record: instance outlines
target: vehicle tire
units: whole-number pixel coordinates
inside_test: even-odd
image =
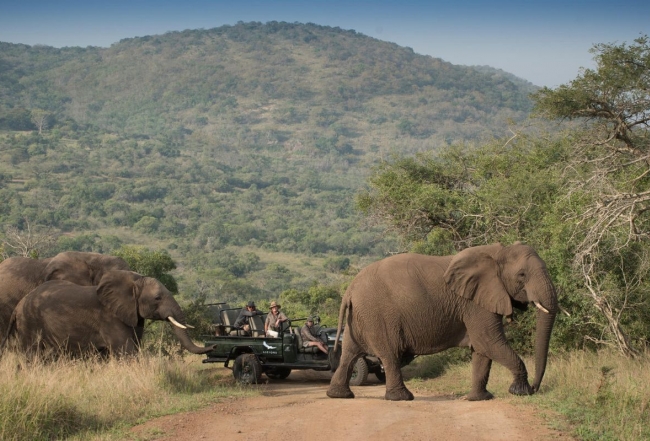
[[[374,373],[380,383],[384,384],[386,381],[386,375],[384,371],[378,371]]]
[[[291,369],[290,368],[282,367],[273,367],[266,371],[266,375],[269,379],[278,380],[283,380],[287,378],[290,374],[291,373]]]
[[[366,360],[361,356],[355,363],[350,381],[350,386],[359,386],[363,384],[367,379],[369,369]]]
[[[247,354],[242,354],[237,357],[233,365],[233,374],[237,382],[241,384],[257,384],[261,382],[262,370],[261,364],[255,355],[256,354],[245,353]]]

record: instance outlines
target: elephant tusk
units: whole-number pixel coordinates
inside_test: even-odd
[[[535,306],[542,311],[548,314],[550,312],[547,309],[542,306],[539,302],[535,301],[534,302]]]
[[[183,325],[177,321],[171,316],[169,316],[168,319],[171,323],[178,327],[182,329],[187,329],[187,326]]]

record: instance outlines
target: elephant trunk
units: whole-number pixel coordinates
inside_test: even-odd
[[[180,307],[172,308],[173,313],[171,313],[166,317],[172,326],[172,328],[182,347],[190,352],[194,354],[203,354],[211,351],[214,347],[202,347],[195,345],[188,333],[187,328],[192,327],[186,324],[184,315],[180,309]]]
[[[535,346],[535,376],[533,386],[534,391],[538,391],[545,372],[547,362],[550,339],[557,311],[557,300],[554,288],[548,278],[544,283],[545,289],[542,291],[546,293],[540,300],[535,302],[537,307]]]
[[[186,329],[181,328],[175,325],[172,325],[172,328],[176,336],[180,342],[182,347],[190,352],[194,354],[203,354],[211,351],[214,347],[201,347],[194,344],[188,333]]]

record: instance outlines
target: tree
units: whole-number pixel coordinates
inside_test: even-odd
[[[57,239],[58,234],[51,229],[41,226],[32,227],[28,221],[24,219],[24,224],[22,229],[12,226],[8,226],[5,230],[5,237],[1,240],[2,247],[0,250],[4,259],[12,255],[17,255],[23,257],[38,258],[48,252],[54,245]]]
[[[541,218],[552,212],[551,206],[558,184],[556,164],[565,158],[564,146],[560,143],[550,143],[519,135],[515,139],[495,140],[479,146],[469,145],[448,146],[429,154],[420,154],[413,158],[398,158],[381,164],[369,178],[369,190],[360,194],[357,201],[360,208],[369,220],[386,225],[400,236],[404,243],[404,248],[432,254],[449,254],[467,247],[501,241],[520,240],[536,231]]]
[[[598,44],[592,49],[597,66],[595,70],[586,69],[574,80],[553,90],[546,87],[533,95],[536,112],[550,118],[573,120],[582,125],[574,139],[573,158],[566,170],[569,179],[568,196],[582,201],[567,219],[576,224],[575,237],[577,241],[575,263],[582,274],[588,293],[597,309],[606,317],[616,345],[625,354],[632,355],[636,353],[622,324],[625,310],[630,308],[632,303],[643,300],[640,290],[647,289],[647,269],[650,264],[648,246],[650,235],[650,133],[647,128],[650,121],[650,47],[648,37],[643,35],[630,45]]]
[[[39,135],[48,128],[51,118],[51,114],[46,111],[38,109],[31,110],[31,120],[38,130]]]
[[[307,290],[290,289],[282,292],[279,297],[279,300],[283,306],[283,310],[290,318],[305,317],[311,315],[318,314],[324,322],[331,323],[336,323],[342,296],[341,296],[344,286],[328,285],[321,285],[317,283],[313,283]]]
[[[155,278],[174,294],[178,293],[178,286],[176,280],[169,272],[177,267],[171,256],[165,251],[153,251],[145,247],[139,246],[126,246],[126,245],[115,251],[114,255],[120,257],[126,261],[132,270],[142,275]]]

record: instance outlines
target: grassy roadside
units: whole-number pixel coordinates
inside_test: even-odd
[[[602,352],[596,353],[577,351],[568,354],[552,357],[549,361],[540,393],[527,397],[516,397],[507,392],[512,379],[510,372],[498,364],[493,364],[488,389],[498,398],[515,404],[535,407],[550,426],[571,435],[580,440],[606,440],[635,441],[650,438],[650,354],[634,360],[627,359],[614,352]],[[424,390],[460,396],[469,392],[471,380],[471,367],[469,363],[452,364],[456,357],[452,351],[440,355],[421,357],[405,369],[405,375],[410,379],[406,385],[413,390]],[[532,359],[525,359],[526,364],[532,372],[534,364]]]
[[[230,370],[200,363],[199,359],[190,356],[185,360],[170,360],[144,356],[137,359],[105,362],[89,361],[66,361],[26,364],[24,358],[7,352],[0,361],[0,437],[3,441],[16,440],[49,440],[54,439],[108,441],[136,438],[128,431],[134,425],[159,416],[197,409],[230,397],[247,397],[257,393],[255,388],[242,388],[235,384]],[[529,397],[515,397],[506,392],[512,380],[510,373],[500,365],[494,363],[488,388],[499,400],[535,408],[550,426],[581,440],[631,440],[650,439],[650,355],[631,361],[611,352],[574,352],[550,358],[541,392]],[[461,396],[470,390],[471,368],[469,362],[453,363],[466,355],[460,352],[448,351],[442,354],[418,358],[404,370],[409,389]],[[527,366],[532,366],[532,360],[525,359]]]
[[[256,394],[255,390],[236,386],[228,369],[202,365],[196,357],[189,357],[185,360],[170,360],[143,356],[136,359],[117,361],[61,361],[50,363],[36,362],[28,365],[22,357],[8,352],[0,359],[0,439],[4,441],[65,439],[70,440],[106,440],[129,439],[127,431],[131,426],[154,417],[200,408],[229,397],[242,397]]]

